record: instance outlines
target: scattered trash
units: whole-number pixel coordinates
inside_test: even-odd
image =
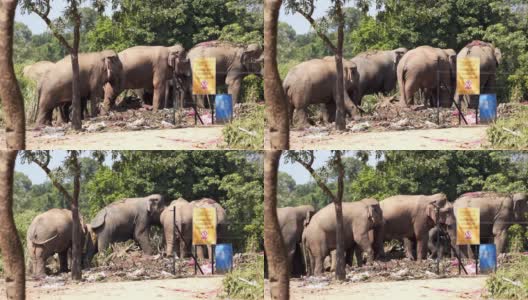
[[[501,279],[511,284],[516,286],[520,287],[523,285],[518,281],[514,281],[505,277],[501,277]]]
[[[86,131],[91,132],[95,132],[103,130],[106,126],[105,122],[101,122],[99,123],[95,123],[91,124],[86,127]]]
[[[254,281],[249,281],[243,278],[239,277],[237,279],[245,283],[253,286],[257,286],[257,283]]]
[[[348,279],[352,282],[358,282],[367,280],[370,276],[369,272],[362,272],[364,273],[354,274],[349,274],[347,275],[347,279]],[[351,275],[353,276],[350,276]]]
[[[364,122],[362,123],[356,124],[352,126],[351,131],[354,132],[360,132],[368,130],[370,127],[370,126],[369,122]]]

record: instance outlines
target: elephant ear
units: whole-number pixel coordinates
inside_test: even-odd
[[[498,48],[494,48],[494,55],[497,67],[498,66],[499,66],[502,60],[502,53],[500,49]]]
[[[407,49],[403,48],[399,48],[395,50],[394,51],[394,61],[393,61],[396,67],[403,56],[404,56],[407,51]]]
[[[241,61],[244,66],[246,66],[253,63],[257,61],[257,59],[262,53],[262,48],[260,45],[256,44],[251,44],[244,48],[244,49],[241,55]]]
[[[107,213],[106,207],[98,213],[91,222],[90,225],[92,229],[96,229],[104,225]]]

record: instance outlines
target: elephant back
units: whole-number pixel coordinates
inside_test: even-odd
[[[99,212],[92,220],[90,224],[91,228],[95,230],[96,229],[101,227],[104,225],[107,213],[107,209],[105,208]]]
[[[27,239],[36,245],[45,245],[61,235],[69,235],[71,238],[72,218],[71,211],[66,209],[52,209],[41,214],[34,218],[28,229],[27,235]]]

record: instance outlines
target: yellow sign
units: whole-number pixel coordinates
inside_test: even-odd
[[[480,244],[480,208],[456,208],[455,213],[457,228],[457,232],[456,237],[457,245],[475,245]]]
[[[196,58],[192,60],[193,93],[195,95],[211,95],[216,94],[216,58]]]
[[[192,245],[212,245],[216,244],[216,208],[193,208],[193,217],[192,221],[193,225],[193,234]]]
[[[478,58],[468,57],[470,58],[461,58],[457,59],[457,93],[460,95],[480,95],[480,59]]]

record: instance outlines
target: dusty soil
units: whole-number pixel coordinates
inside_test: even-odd
[[[316,132],[307,130],[301,131],[292,131],[290,137],[291,149],[350,150],[470,150],[481,149],[488,143],[486,135],[487,126],[471,126],[466,127],[435,129],[423,129],[399,131],[357,132],[353,132],[349,131],[341,133],[334,131],[322,131]]]
[[[439,300],[464,299],[479,299],[484,290],[486,276],[475,276],[473,277],[461,277],[442,279],[416,280],[402,281],[368,282],[339,284],[337,283],[332,283],[322,288],[312,288],[305,286],[302,281],[292,280],[290,287],[290,293],[291,299],[381,299],[404,299],[408,300],[417,299]],[[269,299],[269,291],[266,291],[266,299]]]
[[[32,150],[95,150],[178,150],[207,149],[219,149],[223,143],[222,128],[224,127],[215,125],[216,126],[195,127],[172,129],[161,129],[134,131],[123,131],[68,133],[64,134],[60,133],[47,133],[31,131],[27,131],[27,149]],[[5,144],[4,135],[0,135],[0,144]]]
[[[115,299],[206,299],[219,299],[218,296],[222,291],[222,276],[207,276],[205,277],[199,277],[175,279],[137,281],[111,282],[93,282],[69,283],[62,285],[43,285],[39,282],[31,281],[27,282],[27,300],[37,299],[42,300],[91,300],[96,299],[100,300]],[[2,284],[0,287],[0,295],[5,295],[5,288]]]

